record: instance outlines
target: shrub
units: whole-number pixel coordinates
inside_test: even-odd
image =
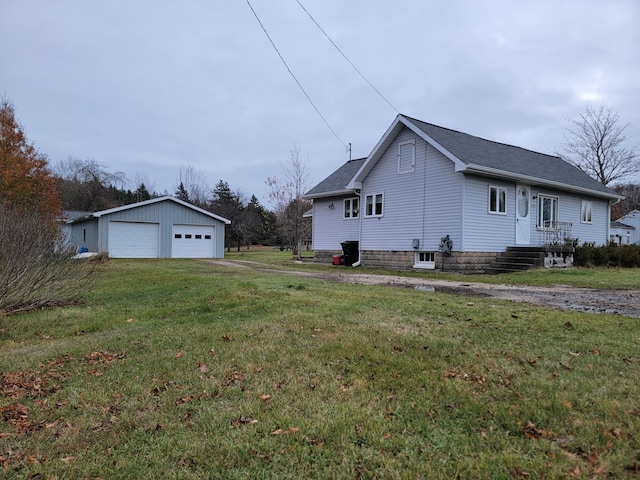
[[[0,313],[9,314],[54,305],[70,303],[78,300],[83,292],[87,290],[92,278],[93,263],[72,258],[75,252],[65,245],[64,238],[59,224],[35,213],[27,213],[0,204]]]
[[[619,246],[611,242],[605,245],[597,246],[593,243],[586,242],[575,247],[574,260],[574,265],[579,266],[594,266],[623,267],[627,268],[640,267],[640,247],[633,245],[625,245]]]

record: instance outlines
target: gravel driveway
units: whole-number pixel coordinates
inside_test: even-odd
[[[433,291],[473,296],[485,296],[500,299],[541,305],[563,309],[595,313],[617,314],[640,319],[640,290],[614,290],[583,288],[578,288],[565,285],[556,285],[545,287],[467,282],[433,279],[412,278],[390,275],[375,275],[359,273],[351,271],[347,272],[312,272],[275,270],[264,264],[245,261],[212,260],[211,263],[223,266],[252,269],[257,271],[270,272],[302,277],[323,279],[329,281],[336,282],[410,288],[427,291]]]

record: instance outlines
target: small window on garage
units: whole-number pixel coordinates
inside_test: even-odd
[[[202,235],[198,234],[196,234],[195,237],[197,239],[202,239]]]
[[[192,239],[192,234],[185,234],[185,239]]]
[[[182,238],[182,234],[176,234],[175,233],[174,238],[179,239],[180,239]]]
[[[210,235],[205,235],[205,240],[211,240],[212,238],[212,236]]]

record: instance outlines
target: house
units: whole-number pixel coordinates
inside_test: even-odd
[[[635,231],[635,227],[624,224],[618,221],[612,221],[610,225],[610,241],[617,245],[628,245],[633,243],[633,240]]]
[[[640,211],[634,210],[615,221],[615,229],[612,223],[611,236],[611,240],[618,244],[638,244],[640,241]]]
[[[141,202],[101,211],[67,221],[65,233],[70,244],[80,251],[106,253],[113,258],[222,258],[224,254],[225,227],[230,221],[188,203],[169,196],[165,196]]]
[[[565,244],[572,239],[603,244],[609,240],[610,205],[623,197],[558,157],[484,139],[417,120],[404,115],[398,115],[368,157],[347,162],[305,194],[305,198],[313,200],[313,247],[315,260],[329,262],[342,251],[342,244],[357,245],[355,265],[389,268],[448,268],[466,271],[483,271],[507,248]]]

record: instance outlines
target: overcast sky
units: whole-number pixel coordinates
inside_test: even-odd
[[[14,103],[17,117],[31,142],[55,164],[70,157],[95,160],[112,172],[123,171],[133,184],[139,179],[158,192],[175,193],[181,168],[191,167],[204,175],[212,188],[221,178],[248,196],[254,194],[267,205],[266,177],[282,177],[292,147],[297,147],[309,166],[309,189],[350,158],[344,145],[352,144],[352,159],[367,156],[399,112],[441,126],[546,153],[555,153],[563,140],[563,130],[589,103],[618,111],[632,145],[640,144],[640,0],[394,0],[299,0],[353,64],[393,107],[380,97],[345,60],[295,0],[251,0],[251,4],[293,73],[336,135],[327,127],[286,69],[261,28],[246,0],[0,0],[0,92]]]

